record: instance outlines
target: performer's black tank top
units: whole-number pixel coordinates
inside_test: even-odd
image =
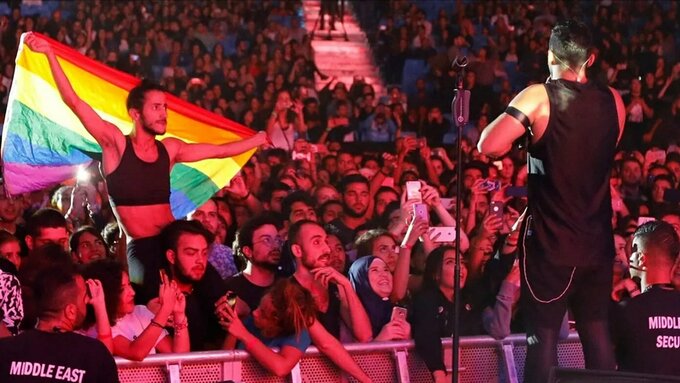
[[[158,157],[155,162],[144,162],[136,156],[130,138],[126,136],[126,146],[118,167],[106,177],[108,192],[113,206],[136,206],[162,204],[168,204],[170,197],[170,162],[168,153],[161,141],[156,141]]]
[[[550,114],[546,131],[539,141],[529,146],[529,158],[528,199],[531,224],[526,233],[527,248],[542,254],[549,263],[566,266],[588,266],[611,261],[614,255],[613,231],[611,222],[612,212],[609,180],[619,131],[615,100],[609,89],[592,81],[585,84],[562,80],[554,80],[545,84],[550,104]]]

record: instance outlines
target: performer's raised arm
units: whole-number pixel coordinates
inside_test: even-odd
[[[91,106],[84,102],[75,92],[64,72],[50,44],[46,41],[29,32],[25,37],[25,43],[32,51],[45,54],[48,60],[50,68],[58,90],[62,99],[65,103],[76,115],[86,129],[102,147],[116,147],[115,143],[117,139],[123,140],[123,135],[118,128],[102,119],[94,110]]]

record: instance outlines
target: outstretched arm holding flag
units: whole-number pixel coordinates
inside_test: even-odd
[[[102,152],[102,173],[106,180],[112,207],[119,223],[131,241],[128,247],[128,258],[131,280],[142,283],[146,268],[154,270],[163,262],[158,235],[177,216],[183,216],[218,191],[248,158],[240,156],[269,141],[265,133],[254,134],[245,128],[167,95],[159,84],[139,80],[93,61],[39,34],[27,33],[23,40],[30,50],[23,48],[18,55],[14,97],[10,96],[14,110],[8,118],[9,140],[3,140],[3,158],[12,165],[12,160],[21,159],[21,170],[40,165],[70,165],[86,163],[83,154],[98,150]],[[46,156],[34,159],[22,151],[32,153],[37,150],[24,150],[41,144],[47,145]],[[35,127],[36,117],[24,122],[25,110],[32,112],[48,127],[41,130]],[[65,140],[76,132],[79,140]],[[168,120],[179,126],[168,128]],[[224,157],[226,163],[214,162]],[[49,108],[43,104],[50,101]],[[14,182],[10,176],[7,183]],[[58,140],[60,145],[51,145]]]

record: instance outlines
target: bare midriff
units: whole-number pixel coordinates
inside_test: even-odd
[[[138,239],[155,236],[159,234],[163,228],[175,220],[169,204],[158,204],[156,205],[128,206],[117,206],[113,209],[118,221],[129,240],[132,239]]]

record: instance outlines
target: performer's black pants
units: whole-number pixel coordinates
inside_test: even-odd
[[[527,354],[524,372],[525,383],[546,383],[551,368],[558,365],[557,352],[557,344],[560,325],[568,306],[572,311],[583,347],[586,369],[614,370],[615,360],[608,326],[608,310],[610,306],[610,294],[612,287],[612,264],[607,262],[589,267],[578,267],[560,266],[548,263],[541,254],[533,253],[528,245],[526,251],[520,250],[521,290],[520,302],[526,323],[527,343]]]

